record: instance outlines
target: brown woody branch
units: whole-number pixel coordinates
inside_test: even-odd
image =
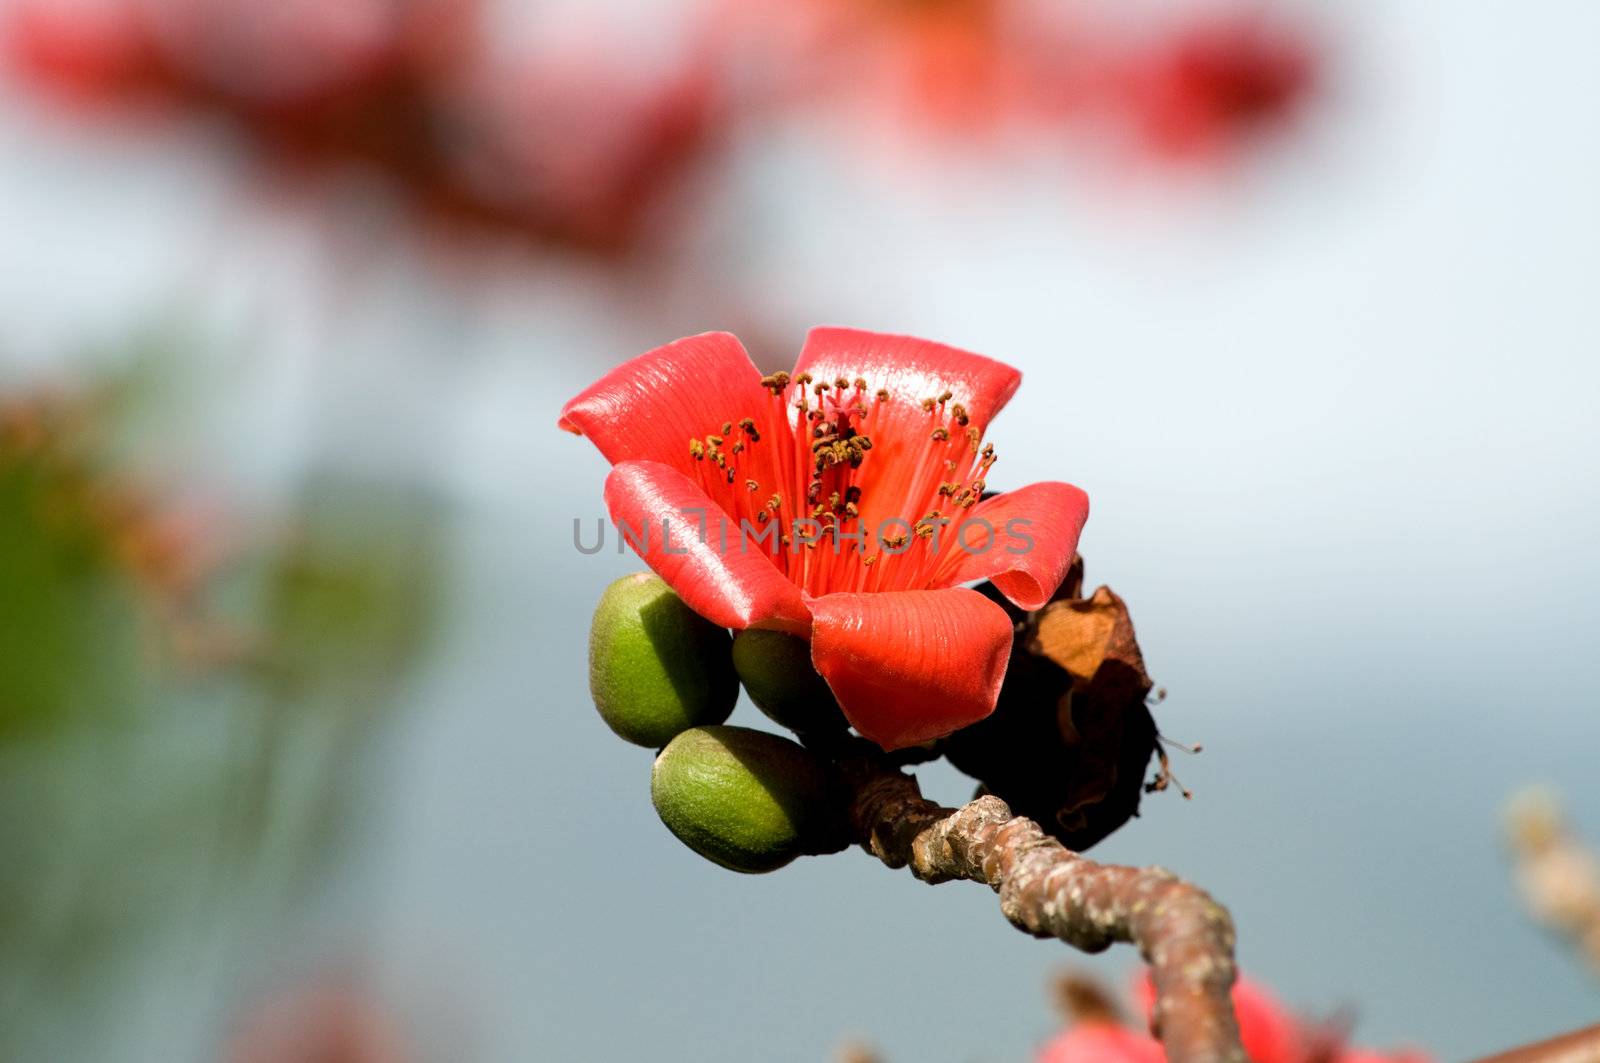
[[[1013,816],[1003,800],[986,795],[955,811],[922,798],[916,781],[868,748],[852,747],[837,760],[850,789],[849,814],[852,839],[891,868],[910,867],[914,875],[931,884],[958,878],[986,883],[999,894],[1002,913],[1018,928],[1037,937],[1055,937],[1085,952],[1099,952],[1118,941],[1133,943],[1150,966],[1157,996],[1151,1027],[1165,1044],[1169,1063],[1246,1063],[1230,995],[1235,978],[1233,921],[1226,909],[1201,890],[1159,867],[1137,868],[1098,864],[1066,849],[1031,820]]]
[[[1600,1063],[1600,1025],[1595,1025],[1540,1042],[1523,1046],[1481,1059],[1476,1063]]]

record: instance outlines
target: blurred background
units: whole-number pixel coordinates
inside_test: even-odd
[[[1195,799],[1160,793],[1094,857],[1171,866],[1232,907],[1243,966],[1308,1014],[1352,1013],[1360,1041],[1468,1058],[1596,1019],[1600,983],[1523,912],[1501,840],[1504,799],[1530,781],[1555,789],[1579,832],[1600,843],[1598,360],[1600,8],[1570,0],[1526,11],[1481,4],[1045,2],[1018,0],[563,0],[0,0],[0,1058],[8,1060],[822,1060],[857,1039],[893,1060],[1027,1060],[1054,1029],[1046,982],[1072,956],[1009,930],[981,887],[926,888],[853,852],[750,878],[715,869],[668,836],[648,804],[649,753],[619,744],[590,707],[583,664],[590,603],[637,559],[575,550],[572,523],[602,516],[603,459],[554,427],[560,404],[612,365],[681,334],[726,328],[769,370],[789,367],[808,326],[827,322],[928,336],[1019,365],[1026,383],[995,429],[997,486],[1067,478],[1090,492],[1087,576],[1126,597],[1163,702],[1161,729],[1206,750],[1176,766]],[[960,803],[971,783],[942,764],[919,772],[928,793]],[[1117,980],[1135,961],[1123,948],[1080,963]]]

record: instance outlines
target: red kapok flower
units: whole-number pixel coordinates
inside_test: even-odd
[[[1164,1063],[1166,1057],[1161,1044],[1148,1034],[1108,1020],[1096,1019],[1075,1024],[1045,1044],[1036,1056],[1036,1063]]]
[[[1426,1054],[1415,1051],[1387,1053],[1349,1047],[1338,1030],[1301,1021],[1259,983],[1241,977],[1232,988],[1232,999],[1246,1056],[1253,1063],[1430,1063]],[[1037,1063],[1159,1063],[1166,1058],[1161,1044],[1148,1034],[1120,1024],[1112,1015],[1095,1015],[1069,1027],[1041,1048]],[[1135,980],[1134,995],[1141,1014],[1147,1022],[1155,1004],[1155,989],[1146,970]]]
[[[1042,607],[1066,573],[1089,509],[1086,494],[1067,483],[1040,482],[991,498],[983,498],[995,452],[983,432],[1019,386],[1020,372],[992,359],[924,340],[839,328],[817,328],[809,334],[794,371],[762,377],[735,336],[713,332],[678,340],[619,366],[564,406],[560,427],[588,436],[613,465],[604,493],[612,519],[641,556],[701,615],[728,628],[776,628],[811,639],[812,660],[856,730],[888,750],[932,740],[983,718],[994,709],[1012,642],[1012,624],[1000,606],[962,584],[987,578],[1022,609]]]

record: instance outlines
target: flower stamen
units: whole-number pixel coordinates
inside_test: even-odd
[[[949,389],[918,401],[895,397],[887,388],[872,388],[865,376],[817,380],[809,373],[777,373],[760,378],[771,400],[766,408],[720,423],[718,430],[688,441],[701,488],[724,504],[731,518],[749,528],[778,527],[760,548],[800,587],[815,596],[838,590],[890,590],[923,588],[960,561],[955,524],[982,498],[987,472],[997,458],[966,408]],[[908,401],[927,415],[925,435],[907,435]],[[788,485],[769,493],[766,485]]]

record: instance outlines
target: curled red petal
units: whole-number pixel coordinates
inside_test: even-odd
[[[726,332],[710,332],[681,339],[644,353],[616,367],[562,407],[559,427],[589,437],[611,463],[643,459],[665,463],[684,472],[692,469],[688,441],[718,431],[721,425],[767,408],[769,396],[760,384],[761,376],[738,339]]]
[[[1088,496],[1072,484],[1043,481],[984,500],[962,518],[934,586],[950,586],[988,578],[1009,599],[1023,610],[1036,610],[1048,602],[1070,568],[1089,509]]]
[[[1021,372],[997,360],[920,338],[835,327],[820,327],[810,330],[797,363],[795,373],[808,372],[822,380],[865,378],[871,389],[883,389],[913,402],[896,404],[911,429],[918,435],[926,435],[925,417],[917,402],[951,391],[953,402],[963,404],[972,423],[982,431],[1015,393],[1021,381]]]
[[[991,714],[1006,671],[1013,636],[1011,621],[998,605],[969,588],[830,594],[811,600],[813,664],[827,681],[849,721],[863,735],[888,751],[939,738]]]
[[[738,629],[754,626],[773,627],[803,635],[809,632],[809,613],[798,587],[776,567],[761,545],[744,543],[738,528],[698,485],[668,465],[647,461],[620,463],[611,470],[605,485],[605,502],[620,535],[679,595],[690,608],[718,625]]]

